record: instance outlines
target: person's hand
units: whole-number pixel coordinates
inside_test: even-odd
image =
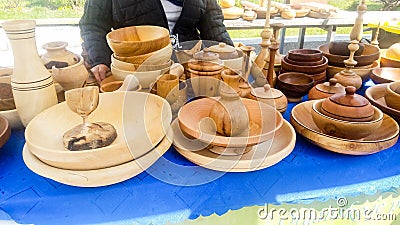
[[[91,73],[92,72],[96,79],[99,83],[106,77],[106,73],[110,72],[110,68],[106,65],[102,64],[99,64],[91,68]]]

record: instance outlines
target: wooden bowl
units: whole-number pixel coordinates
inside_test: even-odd
[[[342,120],[336,119],[328,116],[323,113],[321,108],[323,103],[324,99],[313,102],[311,114],[314,122],[321,131],[331,136],[348,139],[356,140],[364,138],[372,134],[375,130],[381,126],[383,118],[383,114],[381,110],[374,106],[374,114],[372,120],[367,122],[358,122]]]
[[[370,65],[358,67],[353,68],[352,70],[358,75],[362,78],[362,83],[367,82],[370,77],[371,77],[373,69],[377,68],[379,67],[379,63],[376,61],[375,61]],[[339,67],[328,65],[326,72],[328,79],[333,77],[336,74],[344,70],[346,68],[344,67]]]
[[[214,121],[209,117],[211,109],[217,100],[216,98],[202,98],[188,103],[181,108],[178,114],[179,125],[183,132],[192,137],[198,139],[203,142],[216,146],[228,147],[243,147],[258,144],[269,140],[274,137],[274,133],[282,126],[283,120],[281,113],[274,108],[264,103],[249,99],[241,99],[247,110],[250,122],[250,136],[242,136],[232,137],[222,136],[216,133],[216,129],[214,125]]]
[[[132,56],[121,56],[117,54],[114,53],[114,58],[118,59],[118,60],[134,64],[152,64],[150,65],[158,64],[162,64],[167,63],[171,59],[172,53],[172,46],[173,45],[169,44],[164,47],[155,51],[140,55]]]
[[[305,7],[304,7],[300,9],[295,9],[296,15],[295,17],[298,18],[304,17],[308,15],[310,11],[310,9]]]
[[[371,65],[374,61],[378,60],[380,55],[379,48],[375,46],[369,44],[365,44],[364,46],[364,50],[360,56],[354,56],[354,60],[358,61],[356,67],[363,66]],[[328,60],[328,64],[333,66],[344,67],[345,67],[344,63],[343,61],[348,59],[349,57],[348,56],[334,55],[329,53],[329,43],[321,45],[318,48]]]
[[[387,86],[385,97],[385,101],[388,106],[393,109],[400,111],[400,81],[396,81],[396,82],[389,83]]]
[[[115,58],[114,54],[112,54],[111,59],[111,64],[115,65],[113,66],[121,70],[131,71],[135,71],[139,69],[141,71],[145,71],[153,70],[164,69],[172,65],[174,61],[170,60],[168,62],[159,64],[148,64],[147,62],[145,63],[140,64],[130,63],[119,60]]]
[[[325,57],[323,57],[323,63],[315,66],[307,65],[301,66],[303,65],[298,65],[292,64],[285,60],[286,57],[283,57],[281,61],[281,65],[282,69],[288,72],[297,72],[310,74],[316,74],[321,73],[325,71],[328,65],[328,59]]]
[[[316,49],[296,49],[292,50],[289,50],[287,55],[290,60],[301,62],[313,62],[321,60],[323,55],[321,51]]]
[[[321,60],[314,61],[310,62],[305,62],[292,60],[287,56],[285,56],[283,57],[286,62],[290,64],[302,66],[315,66],[320,65],[324,63],[324,61],[321,57]]]
[[[1,115],[0,116],[0,148],[7,142],[10,137],[11,133],[11,129],[7,118]]]
[[[169,68],[163,69],[164,70],[159,70],[140,72],[124,71],[114,67],[115,66],[111,65],[111,72],[115,79],[116,80],[123,81],[127,75],[131,74],[135,75],[138,79],[143,89],[145,89],[149,88],[150,84],[155,81],[158,76],[162,74],[163,74],[169,70]]]
[[[308,93],[311,88],[312,88],[314,83],[314,79],[306,74],[302,73],[292,72],[288,72],[279,75],[277,81],[277,88],[283,92],[287,98],[289,102],[296,102],[301,101],[302,97]]]
[[[388,83],[393,82],[400,81],[400,68],[383,67],[381,68],[378,67],[373,69],[371,74],[371,78],[375,84]]]
[[[389,67],[400,68],[400,60],[398,59],[391,58],[386,56],[386,54],[387,50],[381,50],[380,65],[382,67]]]
[[[25,127],[22,124],[21,120],[17,111],[17,109],[13,108],[15,109],[7,110],[0,110],[0,115],[4,116],[8,121],[11,128],[12,129],[20,129]],[[13,72],[13,68],[0,68],[0,83],[2,83],[11,84],[11,75]]]
[[[78,170],[91,170],[110,167],[122,164],[133,160],[142,156],[147,153],[163,139],[170,125],[172,118],[170,105],[162,98],[153,94],[138,92],[115,92],[111,93],[100,93],[99,104],[97,108],[88,118],[90,122],[94,122],[101,121],[110,123],[115,127],[118,136],[112,144],[106,147],[82,151],[70,151],[64,148],[62,137],[64,132],[83,122],[81,117],[71,111],[65,102],[61,103],[50,108],[37,115],[27,126],[25,132],[26,143],[30,151],[42,161],[49,165],[63,169]]]
[[[382,151],[393,146],[397,143],[399,132],[399,125],[391,117],[384,115],[382,124],[375,132],[361,140],[355,140],[335,137],[325,134],[317,127],[312,118],[311,114],[312,106],[314,101],[307,101],[297,105],[292,109],[290,121],[296,131],[312,143],[324,149],[338,153],[354,155],[366,155]]]
[[[329,53],[333,55],[350,56],[350,51],[348,48],[348,47],[350,43],[349,41],[331,41],[329,44]],[[358,42],[359,48],[355,53],[354,55],[357,56],[361,55],[364,50],[364,44]]]
[[[131,26],[128,27],[117,29],[110,32],[106,35],[106,39],[109,46],[113,52],[120,56],[137,56],[142,55],[162,49],[170,44],[169,30],[165,28],[156,26]]]
[[[383,113],[387,114],[393,118],[398,122],[400,123],[400,111],[389,107],[387,105],[384,97],[386,94],[387,84],[377,84],[379,85],[372,86],[368,88],[365,92],[365,96],[371,103],[373,105],[377,107],[383,111]]]
[[[235,7],[226,8],[222,9],[222,14],[223,12],[224,19],[228,20],[237,19],[241,17],[244,13],[244,10],[245,9],[234,6]]]
[[[287,9],[280,12],[280,17],[284,19],[292,19],[296,17],[297,14],[296,11],[297,10]]]

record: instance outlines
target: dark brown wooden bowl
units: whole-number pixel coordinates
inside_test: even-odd
[[[348,45],[351,43],[348,41],[333,41],[329,43],[329,53],[335,55],[350,56],[350,50],[348,49]],[[359,47],[359,48],[355,53],[354,55],[357,56],[361,55],[364,50],[364,44],[362,43],[358,43]]]
[[[369,44],[365,44],[364,46],[364,50],[360,56],[354,56],[354,60],[358,61],[356,67],[361,66],[365,66],[370,65],[375,61],[379,59],[380,53],[379,48],[375,46]],[[333,66],[344,67],[345,67],[344,63],[343,61],[348,59],[349,57],[348,56],[334,55],[329,53],[329,43],[318,46],[320,47],[317,48],[322,51],[323,55],[328,59],[328,64]]]
[[[283,70],[290,72],[297,72],[310,74],[318,74],[323,72],[327,70],[326,69],[328,65],[328,59],[325,57],[323,57],[323,63],[319,65],[313,66],[303,66],[291,64],[284,59],[286,58],[282,58],[281,62],[281,66]]]
[[[321,60],[308,62],[297,61],[289,59],[289,57],[287,56],[285,56],[285,61],[289,63],[294,65],[305,66],[315,66],[323,64],[323,60],[321,57]]]
[[[277,89],[281,90],[285,95],[287,98],[289,102],[296,102],[301,101],[303,96],[307,94],[314,84],[314,79],[310,76],[304,73],[292,72],[287,72],[279,75],[277,81]]]
[[[321,51],[316,49],[294,49],[288,51],[288,58],[291,60],[301,62],[314,62],[320,60],[321,60],[323,55]]]

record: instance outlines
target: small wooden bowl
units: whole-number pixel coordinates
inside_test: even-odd
[[[379,63],[376,61],[375,61],[370,65],[358,67],[353,68],[352,70],[358,75],[362,78],[362,82],[364,83],[368,81],[368,80],[372,74],[372,70],[379,67]],[[326,68],[327,77],[330,78],[331,78],[336,74],[346,69],[344,68],[346,67],[339,67],[328,65],[327,70]]]
[[[291,60],[301,62],[313,62],[321,60],[323,55],[321,51],[316,49],[295,49],[293,50],[289,50],[288,53],[288,58]]]
[[[245,136],[229,137],[220,135],[216,133],[216,128],[213,126],[214,122],[209,116],[211,110],[217,99],[213,98],[202,98],[188,103],[181,108],[178,114],[179,125],[182,131],[191,137],[198,139],[203,142],[216,146],[229,147],[243,147],[250,146],[264,142],[274,137],[274,133],[283,125],[283,119],[281,113],[274,108],[264,103],[249,99],[241,99],[247,110],[250,122],[250,136]]]
[[[150,84],[156,80],[159,75],[166,73],[169,69],[170,68],[168,68],[161,70],[147,71],[143,72],[139,72],[135,71],[136,72],[126,71],[120,70],[111,65],[111,72],[116,80],[118,80],[123,81],[127,75],[131,74],[135,75],[138,79],[143,89],[145,89],[149,88]]]
[[[400,111],[400,81],[396,81],[398,82],[393,82],[388,84],[387,87],[385,97],[386,104],[391,108],[396,110]]]
[[[317,61],[307,62],[298,61],[292,60],[287,56],[284,56],[284,59],[287,63],[295,65],[304,66],[315,66],[320,65],[324,63],[324,60],[322,59]]]
[[[333,55],[350,56],[350,51],[347,46],[351,43],[348,41],[331,41],[329,44],[329,53]],[[355,53],[354,56],[358,56],[361,55],[364,50],[364,44],[358,42],[359,48]]]
[[[371,79],[375,84],[388,83],[399,81],[400,81],[400,68],[383,67],[381,68],[378,67],[373,69],[371,75]]]
[[[364,45],[364,50],[360,56],[354,56],[354,60],[358,61],[356,67],[363,66],[371,65],[373,62],[379,59],[380,53],[379,48],[373,45],[367,44]],[[344,67],[345,67],[344,63],[343,61],[348,59],[349,57],[348,56],[334,55],[329,53],[329,43],[321,45],[318,48],[328,60],[328,64],[333,66]]]
[[[164,137],[169,128],[172,118],[171,109],[169,103],[162,98],[152,94],[140,92],[115,92],[111,93],[101,93],[99,97],[99,104],[97,108],[88,118],[90,122],[107,122],[113,125],[117,132],[117,138],[112,144],[106,147],[82,151],[70,151],[64,148],[62,137],[64,132],[81,123],[82,123],[82,118],[70,110],[65,102],[56,105],[44,111],[36,116],[27,126],[25,132],[26,143],[30,151],[42,161],[49,165],[63,169],[78,170],[91,170],[110,167],[122,164],[133,160],[142,156],[152,150]]]
[[[287,98],[289,102],[297,102],[301,101],[304,95],[306,95],[313,86],[314,82],[314,79],[306,74],[302,73],[292,72],[288,72],[279,75],[277,81],[277,88],[283,92]]]
[[[387,84],[380,84],[369,87],[365,92],[365,96],[371,103],[373,105],[377,107],[382,110],[385,114],[387,114],[393,118],[399,123],[400,123],[400,111],[394,109],[387,106],[384,96],[386,95]]]
[[[168,62],[159,64],[150,64],[146,62],[147,63],[138,64],[125,62],[117,59],[115,58],[114,54],[112,54],[111,59],[111,64],[115,67],[121,70],[130,71],[137,71],[135,70],[143,71],[156,70],[160,69],[164,69],[172,65],[174,61],[170,60]]]
[[[311,74],[316,74],[321,73],[325,71],[328,65],[328,59],[325,57],[323,57],[323,62],[322,64],[313,66],[309,65],[301,66],[303,65],[296,65],[292,64],[285,60],[286,57],[283,57],[281,61],[281,66],[283,70],[290,72],[297,72]]]
[[[374,114],[372,120],[367,122],[357,122],[341,120],[330,117],[322,113],[321,109],[324,99],[313,102],[311,114],[314,121],[318,128],[322,130],[326,134],[336,137],[349,139],[356,140],[364,138],[372,134],[375,130],[381,126],[383,119],[383,114],[381,110],[374,106]]]
[[[109,46],[113,52],[120,56],[137,56],[142,55],[162,49],[170,44],[169,30],[165,28],[157,26],[131,26],[128,27],[117,29],[110,32],[106,35],[106,39]]]
[[[170,59],[172,55],[172,46],[173,45],[169,44],[163,48],[159,49],[155,51],[146,53],[141,55],[131,56],[121,56],[115,53],[114,52],[114,57],[119,60],[122,61],[129,63],[136,64],[144,64],[142,63],[149,64],[153,64],[151,65],[158,64],[162,64],[167,63]]]

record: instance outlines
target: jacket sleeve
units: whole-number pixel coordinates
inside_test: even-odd
[[[221,8],[220,7],[215,0],[205,0],[204,5],[205,3],[205,12],[201,16],[198,27],[200,34],[201,39],[207,40],[211,40],[221,42],[225,42],[226,44],[233,45],[233,42],[230,37],[223,22],[224,20]]]
[[[107,43],[106,38],[106,34],[111,31],[113,21],[111,0],[87,0],[85,4],[84,13],[80,20],[79,24],[81,37],[83,41],[82,45],[84,50],[88,56],[88,63],[91,67],[95,66],[99,64],[104,64],[110,66],[111,62],[111,56],[112,52]]]

